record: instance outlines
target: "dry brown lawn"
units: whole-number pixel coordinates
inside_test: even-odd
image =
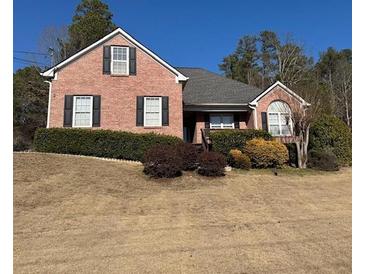
[[[245,273],[351,273],[351,207],[351,169],[344,169],[335,173],[280,171],[277,177],[269,171],[230,172],[225,178],[207,179],[189,172],[180,178],[169,180],[152,180],[143,175],[141,166],[133,163],[113,162],[85,158],[38,154],[14,154],[14,273],[21,273]]]

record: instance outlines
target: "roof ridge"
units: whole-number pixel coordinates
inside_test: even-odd
[[[224,79],[229,81],[233,81],[240,84],[245,86],[248,87],[257,89],[263,91],[262,89],[252,85],[247,84],[243,82],[239,81],[235,79],[228,78],[224,76],[214,72],[208,70],[203,68],[202,70],[204,70],[209,73]]]

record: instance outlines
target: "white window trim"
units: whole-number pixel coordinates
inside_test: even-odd
[[[129,75],[129,47],[123,46],[111,46],[111,60],[110,64],[111,68],[111,74],[114,75]],[[126,53],[127,57],[126,61],[116,60],[113,59],[113,52],[114,48],[126,48]],[[119,62],[121,63],[126,62],[126,73],[115,73],[113,70],[113,62]]]
[[[92,96],[76,95],[78,96],[73,96],[73,114],[72,123],[72,127],[79,128],[91,128],[93,123],[93,96]],[[75,113],[76,103],[76,98],[78,98],[79,97],[84,97],[89,98],[91,99],[90,110],[90,116],[91,116],[90,120],[90,124],[86,126],[76,126],[75,123],[75,117],[76,111]]]
[[[210,129],[218,129],[216,130],[225,129],[233,129],[235,128],[234,121],[234,115],[232,114],[222,114],[216,113],[218,114],[210,114],[209,119]],[[223,124],[224,126],[222,118],[221,119],[220,128],[212,127],[211,118],[211,116],[221,116],[219,117],[226,116],[232,116],[233,119],[232,126],[231,128],[225,127],[224,128]]]
[[[271,136],[279,136],[277,137],[284,136],[292,136],[292,121],[293,120],[289,119],[289,125],[288,123],[289,129],[289,133],[287,134],[282,134],[282,129],[281,116],[284,115],[289,115],[289,117],[291,117],[291,113],[285,112],[268,112],[267,115],[268,129],[269,133],[273,135]],[[277,114],[278,116],[278,124],[270,124],[270,114]],[[271,133],[270,126],[279,126],[279,134],[274,135],[273,133]]]
[[[144,127],[162,127],[162,97],[156,96],[146,96],[148,97],[144,97],[144,117],[143,115],[144,121]],[[151,99],[149,98],[157,98],[159,99],[160,109],[160,123],[156,125],[146,125],[146,103],[147,99]]]

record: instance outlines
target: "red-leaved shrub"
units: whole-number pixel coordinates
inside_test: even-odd
[[[188,170],[194,170],[197,168],[198,164],[198,149],[193,144],[189,143],[180,143],[176,145],[177,153],[181,156],[183,164],[183,170],[187,171]]]
[[[199,160],[198,158],[199,165],[198,172],[200,175],[207,176],[224,176],[224,169],[227,163],[226,162],[226,158],[223,154],[216,152],[204,152],[199,155]]]
[[[170,178],[179,176],[182,174],[183,162],[181,155],[177,152],[176,146],[168,145],[163,145],[159,144],[161,145],[156,145],[147,150],[144,155],[143,161],[144,169],[144,173],[152,177],[157,178]]]

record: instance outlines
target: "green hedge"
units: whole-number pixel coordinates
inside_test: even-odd
[[[53,128],[50,129],[40,128],[36,130],[33,146],[34,151],[93,156],[111,158],[132,160],[141,161],[146,150],[156,144],[176,144],[183,141],[177,137],[152,133],[140,134],[119,131],[105,130],[77,129]]]
[[[237,148],[238,149],[243,150],[246,142],[252,139],[257,138],[262,138],[266,140],[272,140],[271,134],[266,131],[262,130],[250,129],[243,130],[224,130],[210,131],[209,136],[212,142],[212,150],[218,152],[225,154],[223,155],[228,155],[231,149]]]
[[[341,165],[350,165],[352,158],[352,134],[350,129],[343,121],[336,117],[327,115],[324,115],[312,124],[310,131],[309,150],[323,150],[332,151],[335,155]]]

